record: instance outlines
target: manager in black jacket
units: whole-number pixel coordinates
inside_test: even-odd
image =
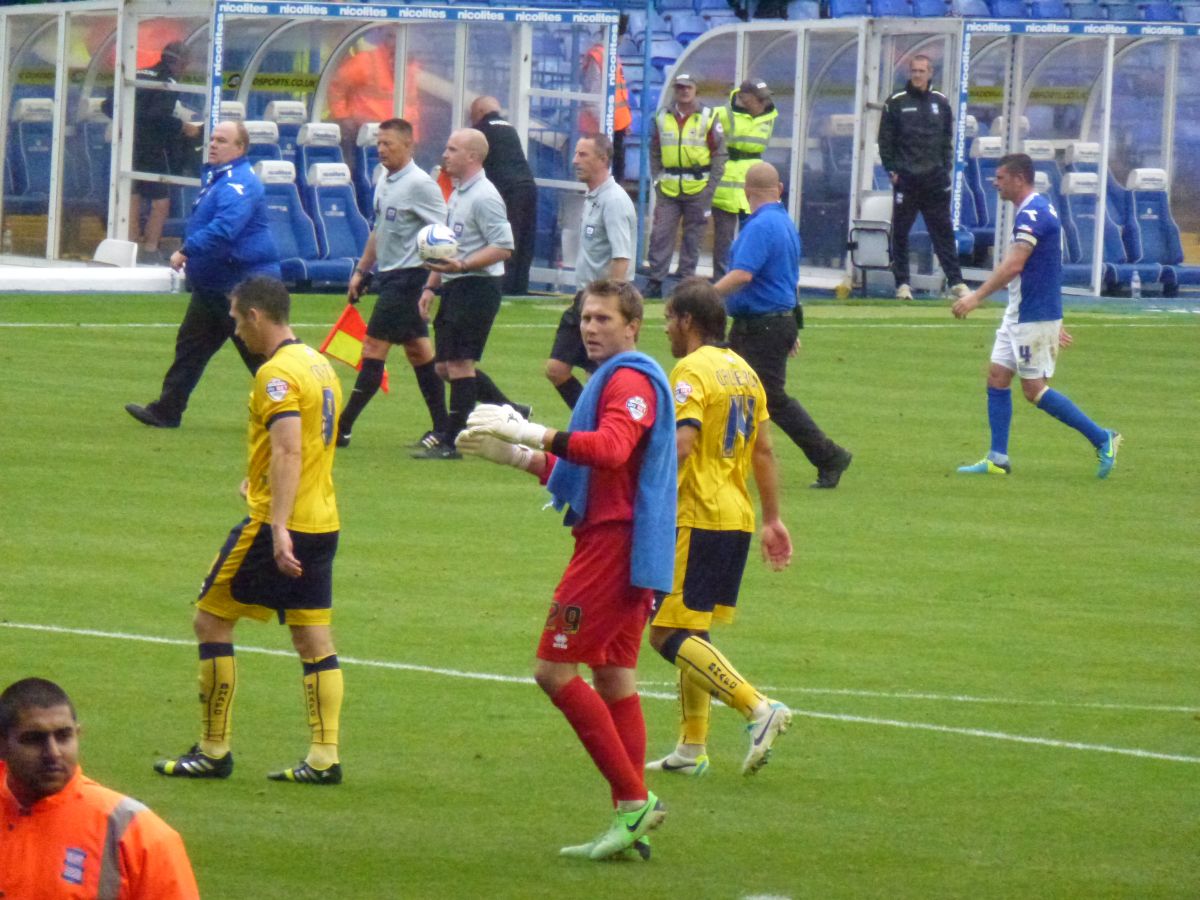
[[[878,143],[881,160],[889,174],[894,190],[892,225],[892,269],[897,286],[896,299],[913,299],[909,281],[908,234],[918,214],[923,214],[936,253],[954,297],[961,297],[970,291],[962,281],[953,226],[950,215],[951,175],[953,164],[953,123],[951,107],[945,95],[931,89],[932,63],[929,57],[917,54],[910,63],[909,80],[904,90],[895,94],[886,102],[879,130]]]
[[[487,140],[488,150],[484,163],[485,176],[493,183],[504,201],[515,245],[512,255],[506,262],[501,292],[506,295],[527,295],[536,234],[537,192],[533,173],[528,163],[516,129],[503,117],[498,100],[489,96],[480,96],[473,101],[470,110],[471,127],[481,132]]]

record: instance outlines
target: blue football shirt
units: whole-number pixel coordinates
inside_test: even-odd
[[[1020,276],[1009,284],[1009,300],[1004,319],[1007,324],[1042,321],[1054,321],[1062,318],[1061,288],[1062,284],[1061,225],[1055,206],[1044,196],[1034,192],[1017,208],[1011,239],[1031,245],[1033,249]]]

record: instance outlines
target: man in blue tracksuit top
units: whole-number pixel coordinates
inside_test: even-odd
[[[836,488],[853,455],[828,437],[799,402],[786,393],[786,369],[789,356],[797,346],[801,315],[797,300],[801,243],[795,225],[780,200],[782,188],[778,173],[770,163],[759,162],[746,171],[745,190],[751,211],[732,247],[727,273],[713,286],[725,299],[726,311],[734,319],[729,334],[729,346],[747,362],[763,382],[770,417],[804,453],[817,470],[817,478],[810,487],[827,489]]]
[[[263,360],[249,351],[234,333],[234,322],[229,312],[228,292],[238,283],[254,274],[281,278],[278,251],[270,232],[263,188],[244,155],[250,138],[240,122],[222,122],[213,129],[209,145],[208,164],[201,175],[202,185],[187,224],[187,237],[182,247],[170,256],[170,266],[178,272],[185,268],[192,294],[176,338],[175,358],[164,379],[160,398],[144,406],[129,403],[125,408],[133,417],[151,427],[178,428],[190,395],[208,362],[228,338],[232,340],[252,374]]]

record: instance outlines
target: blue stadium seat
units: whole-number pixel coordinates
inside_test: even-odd
[[[829,0],[829,18],[867,16],[871,15],[868,0]]]
[[[968,185],[974,194],[977,224],[972,231],[976,240],[976,246],[982,251],[994,244],[995,215],[998,208],[998,197],[993,181],[999,159],[1003,154],[1003,137],[975,137],[971,150],[971,165],[967,170]]]
[[[107,203],[111,170],[111,122],[106,115],[94,116],[83,123],[83,141],[89,172],[89,197]]]
[[[1104,8],[1097,3],[1090,0],[1081,0],[1081,2],[1072,2],[1068,4],[1069,8],[1070,18],[1078,20],[1104,20],[1106,16]]]
[[[249,161],[253,163],[264,160],[282,160],[279,144],[278,127],[275,122],[267,120],[247,120],[243,124],[249,134],[250,140],[246,154]]]
[[[1062,184],[1062,203],[1059,208],[1064,250],[1063,277],[1064,285],[1087,285],[1091,283],[1092,263],[1098,203],[1098,176],[1094,173],[1071,172],[1065,175]],[[1106,217],[1104,228],[1104,262],[1102,266],[1102,291],[1109,291],[1117,281],[1116,264],[1124,264],[1125,254],[1118,228]]]
[[[1136,21],[1139,17],[1139,12],[1136,3],[1109,2],[1101,4],[1105,9],[1108,19],[1116,21]]]
[[[665,18],[671,28],[672,35],[684,48],[708,29],[708,22],[701,16],[693,12],[683,13],[673,12]]]
[[[1170,211],[1166,170],[1151,168],[1139,168],[1131,171],[1125,184],[1129,192],[1133,226],[1136,231],[1140,254],[1138,261],[1141,265],[1160,264],[1163,268],[1162,282],[1170,295],[1179,285],[1200,286],[1200,266],[1185,264],[1178,226]]]
[[[651,45],[651,63],[656,69],[663,70],[674,65],[684,48],[672,37],[667,38],[653,38]]]
[[[681,11],[694,12],[696,7],[694,0],[656,0],[655,5],[660,14],[675,11]]]
[[[1036,19],[1072,19],[1072,10],[1064,0],[1029,0],[1029,17]]]
[[[309,283],[307,264],[318,260],[319,255],[315,227],[304,210],[295,182],[295,168],[289,161],[264,161],[255,165],[255,171],[263,184],[269,222],[272,236],[279,252],[283,281],[291,288],[307,287]]]
[[[1028,17],[1028,10],[1024,0],[987,0],[988,7],[993,17],[998,18],[1012,18],[1019,19]]]
[[[1180,10],[1172,3],[1165,0],[1150,0],[1152,1],[1138,4],[1139,16],[1143,21],[1181,21]]]
[[[872,15],[879,17],[913,17],[913,12],[911,0],[869,0],[869,7]]]
[[[991,12],[984,0],[951,0],[951,11],[954,16],[963,17],[974,17],[987,18],[991,17]]]
[[[1200,4],[1192,3],[1185,3],[1180,8],[1182,21],[1192,24],[1200,23]]]
[[[277,124],[281,157],[284,161],[296,162],[296,143],[300,127],[308,121],[307,108],[302,101],[276,101],[269,102],[264,113],[264,118]]]
[[[316,163],[344,163],[341,147],[341,129],[336,123],[317,123],[309,122],[301,126],[297,138],[295,163],[297,176],[296,181],[301,193],[302,199],[305,195],[308,170]]]
[[[48,98],[23,98],[14,103],[10,122],[6,157],[5,212],[12,214],[34,214],[47,212],[50,176],[50,163],[53,127],[53,101]]]
[[[364,123],[357,134],[355,165],[353,180],[358,207],[364,218],[370,223],[374,216],[373,203],[375,170],[379,163],[379,156],[377,144],[378,123]]]
[[[367,242],[370,230],[365,218],[359,212],[348,166],[343,163],[314,163],[307,174],[307,206],[315,227],[320,259],[306,264],[311,285],[346,285]]]
[[[1033,161],[1035,173],[1040,173],[1047,178],[1050,190],[1048,195],[1052,202],[1058,202],[1062,174],[1056,160],[1054,144],[1050,141],[1038,140],[1025,140],[1022,145],[1022,152],[1026,153]]]
[[[913,0],[913,15],[917,17],[927,17],[934,18],[947,16],[950,11],[948,0]]]
[[[1108,219],[1112,221],[1124,243],[1126,252],[1134,258],[1141,257],[1133,232],[1129,192],[1109,172],[1106,181],[1106,206]],[[1069,173],[1083,173],[1098,174],[1101,157],[1101,148],[1099,143],[1091,142],[1073,142],[1067,145],[1065,153],[1065,170]]]
[[[787,19],[795,21],[798,20],[811,20],[820,18],[820,4],[815,0],[791,0],[787,6]]]
[[[706,21],[709,30],[726,25],[736,25],[741,23],[742,21],[732,9],[726,8],[722,10],[705,9],[701,14],[702,18]]]

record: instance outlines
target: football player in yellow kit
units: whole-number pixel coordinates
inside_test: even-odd
[[[341,385],[324,356],[297,340],[289,325],[290,299],[284,284],[270,277],[253,277],[232,291],[231,311],[239,338],[267,360],[257,371],[249,400],[248,471],[240,489],[248,504],[248,516],[232,530],[202,586],[193,626],[199,642],[202,739],[185,754],[155,763],[155,770],[170,777],[224,778],[232,774],[231,717],[237,677],[233,640],[234,625],[244,616],[266,622],[273,616],[288,626],[303,667],[303,684],[311,736],[310,752],[298,765],[268,774],[272,780],[321,785],[339,784],[343,778],[338,755],[338,730],[344,683],[331,636],[332,571],[340,527],[332,479],[336,425],[341,404]]]
[[[646,764],[647,770],[699,776],[709,767],[706,749],[711,697],[715,696],[747,718],[750,746],[741,770],[751,775],[767,763],[774,740],[790,726],[792,711],[754,689],[712,643],[708,630],[713,620],[731,623],[756,519],[747,484],[753,474],[762,507],[763,521],[760,537],[765,561],[777,571],[789,564],[792,552],[790,534],[780,518],[776,469],[769,436],[766,395],[757,375],[741,357],[724,346],[726,314],[719,294],[702,278],[682,281],[665,303],[666,330],[673,356],[680,359],[670,376],[675,404],[677,450],[679,469],[676,559],[673,591],[658,601],[650,632],[650,644],[679,670],[681,733],[677,748],[665,757]]]

